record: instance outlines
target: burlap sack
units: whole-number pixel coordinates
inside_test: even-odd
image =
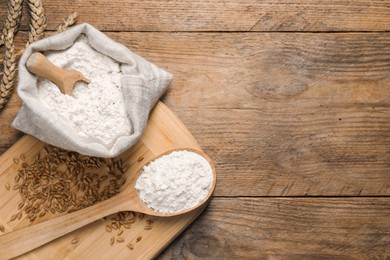
[[[118,155],[132,146],[139,138],[146,126],[148,117],[151,110],[160,97],[166,90],[172,78],[170,74],[137,55],[124,46],[112,40],[89,24],[81,24],[64,32],[33,43],[26,49],[19,62],[19,74],[18,93],[23,103],[22,107],[12,124],[14,128],[36,137],[46,143],[69,150],[78,152],[86,155],[110,158]],[[48,110],[39,100],[37,85],[37,77],[28,71],[25,64],[30,55],[35,52],[42,52],[48,50],[60,50],[65,49],[72,45],[81,34],[85,34],[90,45],[96,50],[108,56],[121,63],[123,93],[126,106],[132,125],[133,130],[132,134],[119,137],[112,146],[108,147],[96,141],[89,141],[78,136],[77,132],[67,122]]]

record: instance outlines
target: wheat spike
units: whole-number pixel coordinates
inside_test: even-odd
[[[10,30],[13,30],[14,34],[17,32],[20,22],[22,6],[23,0],[10,0],[8,3],[7,15],[5,21],[5,25],[3,29],[2,34],[0,37],[0,46],[5,43],[6,38]]]
[[[46,19],[43,6],[42,1],[38,0],[28,0],[28,3],[30,15],[30,30],[26,47],[31,43],[36,41],[43,37],[44,35],[44,31],[46,27]]]
[[[4,70],[0,84],[0,110],[4,107],[12,93],[14,83],[16,75],[16,62],[17,54],[15,53],[14,36],[20,23],[21,7],[23,0],[9,0],[9,7],[5,26],[3,30],[3,38],[6,49],[3,63],[4,65]],[[33,42],[38,40],[43,37],[46,26],[46,20],[43,6],[41,0],[28,0],[28,2],[31,19],[29,38],[26,46]],[[18,54],[24,52],[23,48]]]
[[[8,3],[7,17],[6,15],[5,25],[3,29],[3,35],[1,41],[5,46],[5,52],[3,64],[4,70],[1,78],[0,85],[0,110],[4,107],[12,93],[14,83],[16,75],[16,57],[15,52],[14,37],[18,29],[20,22],[22,6],[23,0],[10,0]]]
[[[77,12],[73,12],[65,19],[64,20],[62,24],[58,26],[57,31],[57,33],[63,32],[64,31],[69,27],[73,25],[77,20],[78,16]]]
[[[4,70],[0,84],[0,110],[4,107],[12,93],[13,88],[13,84],[15,80],[16,70],[16,59],[14,41],[14,29],[10,29],[7,34],[5,38],[5,58],[3,64]]]

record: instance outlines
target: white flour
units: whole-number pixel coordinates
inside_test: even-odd
[[[151,208],[162,213],[173,213],[193,207],[203,201],[208,195],[213,183],[213,172],[210,164],[205,158],[195,152],[185,151],[176,151],[167,155],[160,157],[143,168],[142,172],[137,181],[135,186],[138,191],[139,197]]]
[[[47,105],[50,110],[69,122],[81,138],[89,138],[96,141],[96,138],[101,141],[105,146],[111,146],[118,136],[131,134],[131,123],[125,108],[121,84],[121,71],[120,64],[109,57],[94,50],[88,43],[86,37],[81,37],[71,47],[63,51],[54,51],[46,53],[46,57],[52,62],[58,66],[67,69],[74,69],[79,71],[87,78],[91,80],[90,84],[79,82],[75,86],[72,97],[61,93],[57,86],[48,80],[39,78],[38,82],[39,96]]]

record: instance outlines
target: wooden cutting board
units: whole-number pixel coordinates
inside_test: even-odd
[[[97,221],[26,254],[18,259],[148,259],[156,256],[204,210],[205,205],[196,210],[180,216],[168,218],[161,218],[146,216],[142,219],[138,218],[131,228],[125,231],[121,236],[125,238],[125,242],[110,245],[110,240],[114,235],[105,230],[105,226],[111,223],[110,219]],[[136,145],[119,157],[130,167],[126,174],[132,174],[145,163],[162,153],[175,148],[191,148],[200,150],[199,146],[189,131],[183,124],[163,103],[159,102],[155,107],[150,117],[144,133]],[[10,221],[11,216],[18,211],[17,207],[21,200],[18,190],[7,190],[4,184],[9,183],[13,184],[18,167],[14,162],[14,158],[18,158],[21,154],[25,155],[27,161],[32,158],[43,149],[45,144],[33,137],[25,135],[0,157],[0,225],[5,226],[5,233],[30,225],[30,221],[23,216],[21,220]],[[37,219],[34,223],[44,221],[59,215],[58,212],[55,216],[50,213],[41,219]],[[153,221],[152,229],[144,230],[149,220]],[[129,241],[134,245],[134,249],[130,249],[126,246]],[[76,238],[78,243],[72,243]],[[143,238],[137,242],[138,237]]]

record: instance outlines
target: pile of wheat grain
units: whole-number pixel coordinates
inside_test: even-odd
[[[120,189],[126,181],[126,177],[124,173],[126,169],[121,160],[84,156],[74,152],[67,151],[62,149],[47,145],[42,151],[35,156],[31,162],[27,162],[24,155],[14,159],[14,162],[20,165],[14,180],[15,184],[12,189],[18,190],[22,200],[18,206],[18,212],[11,217],[11,221],[22,218],[23,214],[27,215],[31,222],[37,218],[45,216],[49,212],[54,214],[59,213],[69,213],[89,206],[112,197],[119,193]]]

